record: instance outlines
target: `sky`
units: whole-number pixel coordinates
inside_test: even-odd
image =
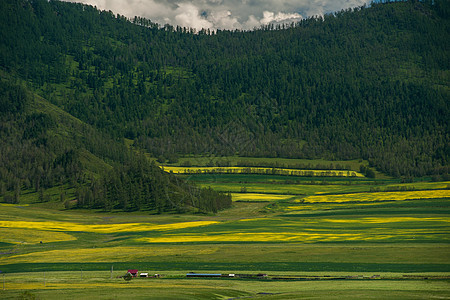
[[[120,14],[130,18],[137,16],[141,16],[161,25],[168,24],[175,26],[194,28],[198,30],[203,28],[212,30],[221,29],[234,29],[249,30],[273,23],[277,24],[284,23],[292,23],[311,16],[320,15],[369,4],[372,0],[70,0],[70,2],[79,2],[92,5],[102,10],[110,10],[116,14]]]

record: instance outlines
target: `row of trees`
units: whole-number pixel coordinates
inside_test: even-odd
[[[181,213],[188,212],[216,212],[223,209],[231,207],[231,195],[227,194],[219,193],[210,189],[201,189],[173,175],[163,173],[156,165],[148,163],[144,156],[130,162],[130,164],[126,164],[114,169],[105,176],[100,179],[91,181],[89,185],[84,185],[79,187],[76,192],[77,196],[77,207],[84,208],[100,208],[104,210],[120,209],[126,211],[146,210],[154,213],[173,212]]]
[[[339,170],[335,171],[329,170],[311,170],[289,169],[270,168],[254,167],[228,168],[219,167],[215,168],[206,169],[202,168],[187,168],[181,171],[182,174],[253,174],[272,175],[291,176],[314,177],[355,177],[357,176],[356,172],[352,171],[347,171]],[[367,177],[374,178],[375,176],[374,172],[369,168],[364,167],[365,173]]]

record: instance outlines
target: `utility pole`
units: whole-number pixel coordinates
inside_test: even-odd
[[[114,278],[113,277],[113,264],[111,267],[111,278],[110,279]]]

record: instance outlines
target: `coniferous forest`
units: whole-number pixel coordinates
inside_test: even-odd
[[[63,185],[75,186],[79,207],[128,210],[181,211],[191,208],[205,212],[212,212],[231,206],[231,196],[206,189],[200,189],[160,169],[145,159],[143,152],[165,159],[172,159],[182,155],[201,154],[341,160],[366,159],[373,168],[393,176],[447,176],[449,172],[450,26],[450,4],[444,0],[385,2],[306,19],[289,25],[270,25],[250,31],[206,30],[196,32],[192,29],[160,24],[138,17],[131,19],[87,5],[50,0],[2,0],[0,7],[0,196],[12,203],[20,201],[21,190],[33,189],[45,198],[45,189]],[[133,141],[133,152],[124,144],[124,139]]]

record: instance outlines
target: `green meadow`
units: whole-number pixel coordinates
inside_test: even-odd
[[[378,298],[419,299],[437,297],[450,298],[450,197],[449,182],[432,182],[426,178],[419,181],[406,183],[387,177],[382,179],[329,177],[325,178],[248,174],[198,174],[181,176],[199,185],[233,194],[233,207],[215,214],[170,214],[152,215],[143,211],[131,213],[68,209],[55,197],[49,203],[38,203],[35,194],[29,193],[20,205],[0,204],[0,286],[0,297],[4,299],[70,299],[77,297],[84,299],[114,299],[133,294],[139,299],[217,299],[247,297],[266,299],[331,298]],[[216,278],[186,278],[186,272],[202,272],[228,274],[268,274],[270,279]],[[151,274],[161,274],[160,278],[137,278],[128,283],[119,277],[129,269],[136,269]],[[315,280],[275,280],[270,278],[283,277],[319,276]],[[338,280],[326,280],[338,275]],[[374,275],[380,275],[375,279],[369,279]]]
[[[277,280],[279,281],[257,280],[211,279],[182,279],[177,273],[167,272],[166,278],[155,279],[137,278],[128,283],[119,278],[114,278],[120,272],[113,272],[113,279],[110,272],[94,271],[85,271],[82,275],[78,272],[36,272],[31,275],[27,273],[19,273],[9,275],[5,284],[6,288],[1,294],[3,299],[72,299],[76,297],[80,299],[118,299],[132,296],[137,299],[236,299],[240,298],[273,299],[365,299],[369,298],[380,299],[415,299],[448,298],[448,280],[401,280],[397,278],[386,280],[355,280],[340,281],[336,280],[324,281],[319,280],[303,281]],[[24,288],[19,291],[13,288]]]

